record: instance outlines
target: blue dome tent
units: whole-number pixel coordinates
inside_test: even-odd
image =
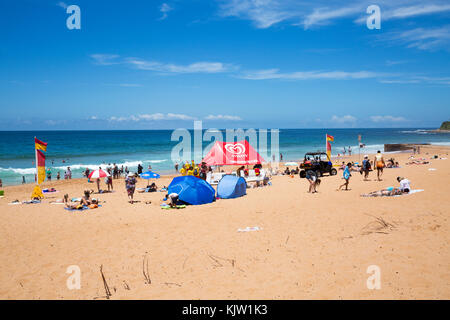
[[[225,175],[219,182],[217,188],[217,197],[224,199],[228,199],[240,197],[246,195],[246,186],[247,188],[246,182],[244,178],[231,175]]]
[[[192,205],[198,205],[210,203],[215,200],[215,190],[210,184],[203,180],[199,178],[192,176],[181,176],[173,179],[168,188],[168,193],[177,193],[179,196],[179,200]]]

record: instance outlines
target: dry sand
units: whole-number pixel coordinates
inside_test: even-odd
[[[123,181],[114,180],[115,193],[99,196],[104,202],[102,208],[79,212],[68,212],[60,205],[50,205],[50,201],[67,193],[72,197],[81,197],[83,189],[96,187],[82,179],[47,183],[43,187],[56,187],[60,192],[49,196],[39,205],[8,205],[13,199],[28,200],[33,185],[5,187],[5,198],[0,199],[1,224],[0,261],[0,299],[105,299],[105,290],[100,271],[101,265],[113,299],[450,299],[449,209],[450,205],[450,160],[433,160],[427,165],[404,165],[409,154],[395,154],[402,167],[398,169],[386,169],[381,183],[375,180],[375,173],[371,172],[370,181],[364,182],[361,175],[355,171],[350,183],[351,191],[336,191],[343,175],[323,178],[317,194],[307,194],[308,181],[297,177],[273,176],[272,186],[248,190],[246,197],[232,200],[219,200],[211,204],[178,210],[162,210],[160,206],[164,193],[137,194],[136,199],[142,202],[132,205],[128,203]],[[392,198],[361,198],[360,194],[396,185],[396,176],[405,176],[411,180],[413,189],[425,189],[420,193]],[[67,267],[77,265],[81,270],[81,290],[69,290],[66,285]],[[378,265],[381,271],[381,290],[369,290],[366,284],[369,265]],[[422,158],[437,154],[448,157],[449,149],[422,146]],[[251,232],[236,232],[248,226],[258,226],[263,230]],[[381,227],[376,218],[381,218],[393,227]],[[170,178],[158,179],[158,186],[168,185]],[[151,283],[146,283],[143,272],[143,265],[150,278]],[[147,181],[140,181],[142,187]]]

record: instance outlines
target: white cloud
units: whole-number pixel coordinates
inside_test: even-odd
[[[337,123],[341,124],[348,123],[355,123],[357,120],[357,118],[351,115],[338,116],[334,115],[333,115],[331,119],[331,121]]]
[[[275,0],[222,0],[220,7],[220,15],[224,17],[236,17],[251,20],[257,28],[267,28],[273,25],[290,18],[295,17],[296,14],[292,11],[286,10],[284,5]]]
[[[446,11],[450,11],[450,4],[427,4],[425,5],[417,5],[406,7],[402,7],[394,9],[389,12],[389,10],[386,14],[382,14],[384,19],[407,18],[415,16],[446,12]]]
[[[99,65],[105,65],[124,64],[138,69],[163,73],[185,74],[192,73],[221,73],[230,72],[238,69],[240,67],[233,65],[220,62],[210,62],[206,61],[196,62],[187,65],[183,65],[170,63],[164,63],[152,60],[147,60],[131,57],[120,59],[120,56],[116,54],[91,54],[90,56],[93,60],[94,64]]]
[[[306,30],[313,26],[318,25],[317,26],[331,24],[332,20],[341,18],[353,15],[358,12],[361,12],[364,8],[360,6],[355,7],[346,7],[331,9],[326,9],[322,8],[318,9],[314,9],[314,10],[311,14],[307,15],[301,24],[303,25]]]
[[[218,0],[219,4],[219,15],[223,17],[233,17],[250,21],[258,28],[268,28],[282,22],[290,22],[295,25],[302,25],[306,29],[316,26],[328,25],[337,19],[358,17],[355,22],[360,23],[365,23],[368,16],[365,9],[374,2],[367,0],[352,0],[340,1],[318,0],[313,1],[307,0]],[[381,7],[382,20],[385,21],[391,19],[405,19],[425,15],[438,14],[442,14],[450,11],[450,5],[448,1],[440,0],[433,0],[426,4],[423,4],[423,0],[379,0],[375,3]]]
[[[116,60],[121,56],[114,54],[93,54],[89,56],[94,60],[94,62],[95,64],[100,65],[111,65],[120,63],[120,62]]]
[[[163,14],[159,20],[163,20],[167,18],[168,16],[168,12],[172,11],[174,9],[166,3],[163,3],[160,7],[159,11]]]
[[[386,116],[372,116],[370,117],[371,121],[376,123],[385,122],[403,122],[407,120],[403,117],[397,117],[389,115],[384,115]]]
[[[400,43],[405,45],[410,48],[416,48],[422,50],[434,50],[438,49],[442,47],[448,48],[450,41],[450,26],[446,26],[437,28],[417,28],[401,32],[393,32],[389,33],[384,37],[380,40],[398,44],[396,43]]]
[[[230,71],[233,67],[229,65],[219,62],[197,62],[187,65],[179,65],[167,63],[162,63],[155,61],[148,61],[137,58],[127,58],[125,62],[139,69],[144,70],[155,71],[165,73],[221,73]]]
[[[279,72],[279,69],[268,69],[264,70],[260,70],[241,74],[239,77],[240,78],[251,80],[285,79],[286,80],[313,80],[322,79],[337,80],[360,79],[374,78],[382,76],[388,76],[387,74],[377,73],[378,72],[362,71],[351,72],[341,71],[303,71],[297,72],[283,73]]]
[[[209,115],[204,118],[207,120],[218,120],[235,121],[241,121],[242,119],[238,116],[224,115],[220,115],[220,114],[218,115]]]
[[[133,121],[137,122],[142,121],[151,121],[174,120],[194,120],[197,118],[183,114],[167,113],[168,114],[158,113],[153,113],[155,114],[150,114],[132,115],[128,117],[116,117],[114,116],[109,118],[108,120],[114,122]]]

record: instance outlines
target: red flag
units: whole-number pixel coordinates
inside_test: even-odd
[[[36,150],[37,164],[37,182],[38,184],[42,183],[45,179],[45,157],[44,153],[39,150]]]
[[[35,137],[35,146],[36,150],[41,150],[46,151],[47,147],[47,143],[41,141]]]

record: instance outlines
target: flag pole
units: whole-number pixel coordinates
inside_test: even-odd
[[[35,164],[36,170],[35,179],[36,185],[40,185],[38,183],[38,159],[36,145],[35,143]],[[36,139],[36,135],[34,138]]]

